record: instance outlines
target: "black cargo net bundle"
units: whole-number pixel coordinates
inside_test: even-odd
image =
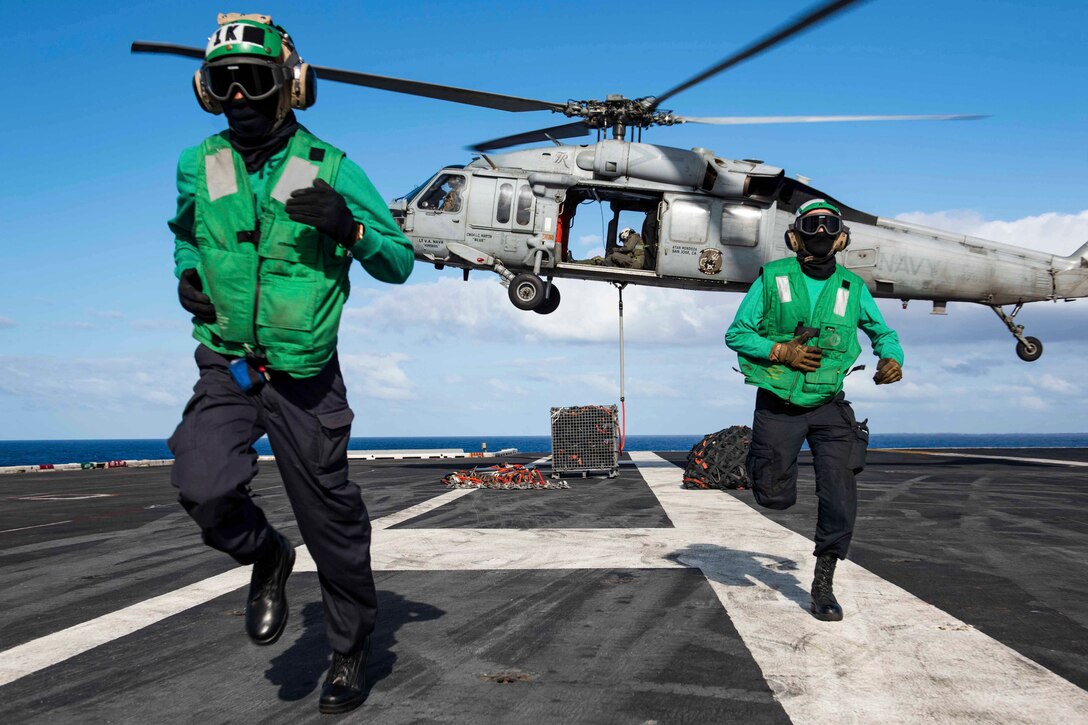
[[[751,486],[745,467],[745,463],[751,441],[752,431],[748,426],[733,426],[706,436],[692,448],[689,454],[683,478],[683,487],[690,489],[747,489]]]
[[[552,457],[553,472],[616,471],[618,463],[618,423],[616,406],[591,406],[571,406],[551,409]]]
[[[441,479],[447,488],[482,488],[512,490],[547,489],[569,489],[569,484],[564,481],[548,481],[537,468],[516,464],[501,464],[495,466],[458,471],[448,474]]]

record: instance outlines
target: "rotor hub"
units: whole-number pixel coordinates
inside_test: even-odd
[[[629,127],[647,128],[656,125],[672,125],[679,122],[670,111],[654,110],[653,105],[656,99],[652,96],[630,99],[618,94],[610,94],[603,100],[569,100],[563,112],[565,116],[572,118],[581,118],[587,127],[594,129],[603,129]]]

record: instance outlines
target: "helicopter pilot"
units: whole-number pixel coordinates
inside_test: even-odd
[[[458,212],[461,208],[464,185],[464,177],[453,175],[448,178],[447,182],[449,189],[440,203],[438,207],[440,212]]]
[[[738,355],[745,382],[757,387],[752,439],[746,466],[757,503],[771,509],[787,509],[796,502],[797,457],[806,438],[813,455],[818,506],[814,554],[816,558],[810,610],[818,620],[840,621],[844,614],[833,593],[833,577],[837,561],[846,557],[852,537],[857,507],[856,474],[862,471],[868,436],[867,420],[859,423],[843,392],[843,381],[861,352],[857,331],[865,331],[879,360],[874,381],[878,386],[902,380],[903,353],[896,332],[887,326],[862,278],[836,263],[835,255],[849,244],[849,231],[837,206],[821,198],[803,203],[786,234],[787,245],[796,255],[766,264],[741,303],[724,340]]]

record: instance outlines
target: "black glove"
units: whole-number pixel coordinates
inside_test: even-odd
[[[785,343],[776,343],[772,348],[770,359],[775,362],[780,362],[793,369],[805,372],[812,372],[818,369],[821,363],[823,353],[820,348],[807,345],[807,341],[813,336],[810,332],[805,332]]]
[[[874,381],[877,385],[894,383],[902,380],[902,369],[899,363],[895,359],[889,358],[883,358],[878,361],[877,371],[874,376]]]
[[[312,187],[295,190],[286,203],[286,212],[293,221],[309,225],[346,247],[352,247],[356,238],[356,223],[343,196],[323,180],[317,178]]]
[[[196,269],[191,268],[183,271],[179,280],[178,293],[181,306],[202,321],[211,323],[216,321],[216,314],[214,306],[208,296],[203,293],[203,284]]]

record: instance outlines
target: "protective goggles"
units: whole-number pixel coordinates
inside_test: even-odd
[[[219,101],[230,100],[236,88],[249,100],[261,100],[278,92],[287,80],[288,69],[281,65],[262,62],[248,62],[239,59],[228,62],[205,66],[201,70],[205,86],[210,96]]]
[[[822,227],[828,235],[837,235],[842,232],[843,226],[840,216],[829,214],[810,214],[799,218],[795,225],[796,230],[805,235],[814,235]]]

